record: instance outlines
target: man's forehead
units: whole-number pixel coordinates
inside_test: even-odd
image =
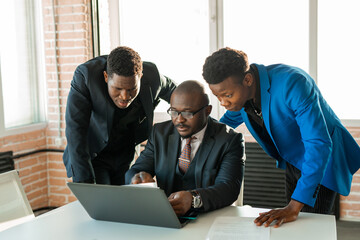
[[[110,79],[112,85],[117,86],[126,86],[132,88],[138,86],[140,83],[140,79],[135,77],[136,76],[124,76],[114,75],[113,78]]]
[[[181,102],[185,103],[189,102],[190,105],[193,102],[197,102],[199,98],[200,100],[201,98],[200,94],[193,93],[187,92],[179,92],[175,90],[171,96],[170,102]]]
[[[195,99],[185,99],[181,98],[177,99],[178,98],[172,98],[170,102],[170,107],[176,109],[196,109],[199,104],[199,102]]]
[[[215,91],[219,93],[222,93],[233,89],[234,85],[234,78],[233,80],[230,76],[223,81],[217,84],[209,84],[209,88],[213,91]]]
[[[190,108],[195,105],[195,102],[188,98],[183,98],[173,97],[170,102],[170,106],[175,107],[186,107]]]
[[[214,94],[219,95],[224,94],[228,92],[228,88],[218,87],[210,87],[211,90]]]

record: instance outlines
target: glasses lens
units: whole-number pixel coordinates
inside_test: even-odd
[[[180,113],[182,117],[188,119],[189,119],[193,118],[194,114],[191,112],[178,112],[174,110],[170,109],[168,109],[167,112],[172,118],[177,118],[179,115]]]
[[[174,111],[175,110],[168,109],[167,113],[173,118],[176,118],[178,116],[178,112]]]
[[[181,112],[182,117],[183,117],[187,119],[191,119],[193,117],[193,113],[189,112]]]

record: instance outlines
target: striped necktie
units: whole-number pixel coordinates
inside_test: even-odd
[[[186,144],[183,149],[179,158],[179,168],[182,173],[186,173],[187,170],[191,162],[191,157],[190,159],[191,153],[191,146],[190,144],[193,139],[195,139],[195,137],[190,137],[192,138],[188,138]]]

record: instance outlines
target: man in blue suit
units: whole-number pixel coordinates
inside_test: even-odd
[[[286,169],[286,192],[289,203],[286,207],[262,213],[253,221],[258,225],[268,226],[275,220],[275,227],[279,227],[282,223],[296,220],[299,212],[303,211],[330,214],[334,204],[336,192],[345,196],[349,194],[353,174],[360,168],[360,148],[330,107],[326,102],[312,78],[305,72],[298,68],[281,64],[267,66],[255,64],[249,65],[247,56],[244,52],[229,48],[224,48],[217,51],[207,58],[203,67],[203,76],[213,93],[228,111],[223,116],[220,121],[235,128],[244,122],[248,129],[256,140],[269,155],[277,160],[278,167]]]

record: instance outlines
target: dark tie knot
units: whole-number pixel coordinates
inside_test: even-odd
[[[196,139],[196,138],[194,135],[193,137],[187,138],[186,143],[187,145],[191,143],[192,141]]]

